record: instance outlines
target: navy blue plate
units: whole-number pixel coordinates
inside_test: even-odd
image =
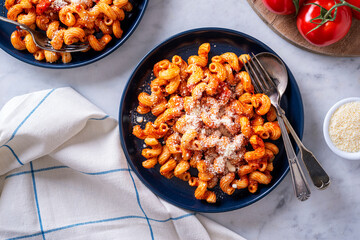
[[[279,184],[288,172],[289,168],[287,159],[282,141],[280,139],[275,143],[279,146],[280,152],[274,161],[274,171],[272,172],[273,178],[270,184],[259,186],[259,190],[254,194],[249,193],[247,189],[237,190],[231,196],[224,194],[217,186],[214,191],[217,195],[217,200],[216,204],[210,204],[205,201],[196,200],[194,196],[195,187],[190,187],[187,183],[174,177],[169,180],[159,174],[159,165],[152,169],[146,169],[141,166],[144,159],[141,155],[141,151],[143,148],[143,140],[138,139],[132,135],[132,129],[136,122],[136,118],[138,115],[135,110],[138,105],[137,95],[143,90],[148,91],[153,67],[154,64],[163,59],[171,59],[174,54],[178,55],[186,60],[189,56],[197,54],[198,48],[202,43],[209,42],[211,45],[211,50],[209,54],[209,59],[215,55],[219,55],[226,52],[233,52],[239,55],[245,53],[275,52],[258,40],[243,33],[231,30],[218,28],[202,28],[188,31],[178,34],[165,41],[156,47],[143,58],[134,71],[126,86],[122,97],[119,114],[120,136],[123,149],[128,162],[136,174],[147,187],[160,197],[177,206],[190,210],[200,212],[223,212],[238,209],[254,203],[265,196]],[[289,69],[289,82],[288,87],[283,97],[282,106],[285,110],[288,118],[298,135],[302,138],[304,119],[303,106],[299,89],[294,78]],[[155,117],[148,113],[144,118],[153,121]],[[144,127],[144,121],[141,126]]]
[[[76,53],[72,53],[72,60],[70,63],[64,64],[60,61],[53,63],[48,63],[44,61],[38,61],[34,59],[33,55],[26,51],[20,51],[15,49],[12,45],[10,41],[10,37],[12,32],[16,29],[15,25],[10,24],[0,21],[0,47],[6,52],[12,56],[24,62],[37,66],[41,67],[58,69],[73,68],[89,64],[101,59],[114,51],[124,43],[131,35],[134,31],[138,25],[143,15],[149,0],[129,0],[133,5],[133,10],[125,15],[125,19],[121,22],[121,26],[124,32],[122,38],[118,39],[114,37],[105,48],[104,50],[98,52],[91,50],[85,53],[81,52]],[[0,13],[1,11],[5,0],[0,2]]]

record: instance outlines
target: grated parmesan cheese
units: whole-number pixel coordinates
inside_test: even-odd
[[[79,4],[83,4],[89,7],[91,7],[93,1],[91,0],[70,0],[72,4],[78,5]]]
[[[143,118],[142,116],[138,116],[136,119],[136,120],[138,123],[142,123],[144,119]]]
[[[87,6],[87,7],[91,7],[93,2],[93,0],[56,0],[52,1],[51,7],[55,9],[60,9],[67,5],[72,4],[76,5],[83,4]]]
[[[343,105],[336,110],[331,117],[329,127],[329,132],[330,138],[336,147],[343,151],[350,152],[360,152],[360,102],[351,102]]]
[[[199,100],[185,102],[185,98],[189,93],[187,87],[179,89],[178,93],[184,99],[181,101],[174,101],[172,107],[181,111],[185,110],[184,114],[180,117],[175,119],[175,121],[181,120],[177,126],[173,126],[174,133],[180,140],[182,134],[189,130],[195,130],[198,135],[196,140],[202,147],[201,159],[205,162],[208,172],[213,174],[216,178],[220,178],[231,172],[235,173],[241,164],[241,162],[244,158],[245,148],[248,142],[235,121],[238,116],[230,106],[231,102],[239,97],[235,93],[235,87],[229,86],[231,88],[225,87],[221,87],[216,95],[212,97],[208,96],[203,92],[199,92],[197,96],[192,96]],[[150,89],[149,85],[145,84],[140,89]],[[189,158],[192,156],[187,151],[184,157]],[[73,3],[76,1],[87,1],[85,0],[65,0]],[[140,118],[134,118],[138,123],[142,122]],[[217,198],[221,199],[223,195],[221,193]],[[151,78],[155,77],[151,72]],[[146,118],[141,119],[145,122]],[[205,121],[209,122],[208,126]],[[164,140],[162,144],[166,144]]]
[[[70,3],[64,0],[54,0],[51,5],[52,8],[56,9],[60,9],[65,6],[69,4]]]

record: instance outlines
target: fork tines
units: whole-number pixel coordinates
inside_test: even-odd
[[[252,58],[249,60],[245,62],[244,66],[246,70],[249,74],[254,86],[256,91],[259,93],[263,93],[267,94],[267,93],[269,89],[276,89],[276,86],[271,78],[268,73],[254,54],[253,52],[252,54]]]
[[[84,51],[88,49],[89,47],[90,46],[83,43],[84,44],[76,44],[63,46],[62,48],[58,50],[53,48],[53,47],[49,42],[45,42],[43,46],[49,48],[48,51],[58,52],[63,53],[61,52],[66,52],[73,51],[71,52],[80,51]]]

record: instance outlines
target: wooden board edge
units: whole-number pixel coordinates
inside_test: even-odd
[[[318,51],[311,49],[305,47],[297,43],[286,37],[282,34],[275,28],[270,24],[268,22],[259,12],[254,6],[252,3],[253,0],[247,0],[247,1],[250,6],[263,22],[274,32],[283,39],[295,46],[301,49],[309,52],[326,56],[337,57],[360,57],[360,55],[340,55]]]

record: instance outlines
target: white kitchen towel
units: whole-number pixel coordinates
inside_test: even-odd
[[[244,239],[233,232],[201,215],[178,208],[158,198],[142,184],[128,165],[121,148],[117,121],[107,115],[71,88],[57,88],[33,93],[13,98],[0,110],[0,239],[137,239]]]

